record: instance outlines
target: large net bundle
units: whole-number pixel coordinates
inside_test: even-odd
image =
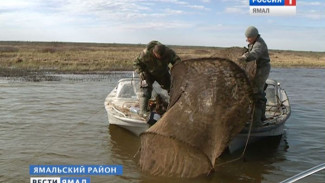
[[[249,120],[252,108],[251,87],[246,74],[241,68],[230,60],[218,58],[207,58],[184,61],[179,63],[174,66],[172,72],[172,83],[170,103],[167,111],[159,121],[145,132],[141,134],[141,147],[139,164],[142,170],[153,175],[165,176],[194,177],[204,174],[208,174],[215,165],[216,160],[228,145],[230,141],[235,135],[239,133],[244,126]]]

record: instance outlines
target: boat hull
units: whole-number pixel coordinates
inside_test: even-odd
[[[259,132],[254,132],[254,129],[251,133],[249,139],[248,144],[251,144],[264,138],[269,137],[275,137],[283,135],[285,127],[284,123],[282,123],[277,126],[273,127],[273,128],[266,131],[266,130]],[[248,133],[240,133],[229,143],[228,148],[229,152],[232,153],[244,147],[247,141],[248,135]]]
[[[116,125],[129,131],[135,135],[138,136],[149,128],[149,125],[144,122],[132,120],[114,115],[108,112],[108,120],[110,125]],[[269,137],[275,137],[283,135],[285,127],[284,123],[282,123],[276,126],[266,127],[262,127],[258,129],[253,129],[250,135],[249,139],[248,144],[251,144],[264,138]],[[228,149],[230,153],[232,153],[243,148],[245,145],[247,141],[248,135],[247,130],[249,129],[244,129],[243,132],[234,137],[230,143],[229,142]]]
[[[116,125],[125,129],[129,131],[138,136],[143,132],[146,131],[149,127],[149,126],[145,121],[137,120],[131,120],[128,118],[122,117],[115,115],[108,111],[108,121],[110,125]]]

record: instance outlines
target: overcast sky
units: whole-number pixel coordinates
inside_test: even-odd
[[[178,0],[0,0],[0,40],[31,41],[93,42],[108,43],[140,43],[145,44],[152,40],[158,40],[167,45],[189,45],[225,47],[234,46],[246,46],[244,31],[250,24],[257,27],[270,49],[302,50],[311,51],[325,51],[325,0],[297,0],[297,14],[293,16],[253,16],[249,14],[249,0],[192,0],[188,1]]]

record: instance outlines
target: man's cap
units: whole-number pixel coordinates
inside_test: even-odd
[[[259,35],[259,33],[256,27],[252,26],[249,26],[246,30],[245,35],[247,38],[251,38],[255,37]]]

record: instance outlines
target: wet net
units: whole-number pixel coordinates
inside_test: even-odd
[[[219,58],[203,58],[180,62],[172,68],[172,86],[170,96],[170,103],[167,111],[159,121],[140,136],[141,140],[141,147],[139,163],[142,170],[153,175],[163,176],[194,177],[204,174],[208,174],[216,164],[216,160],[226,148],[233,137],[241,131],[245,124],[249,120],[252,109],[252,90],[246,73],[236,64],[230,60]]]

